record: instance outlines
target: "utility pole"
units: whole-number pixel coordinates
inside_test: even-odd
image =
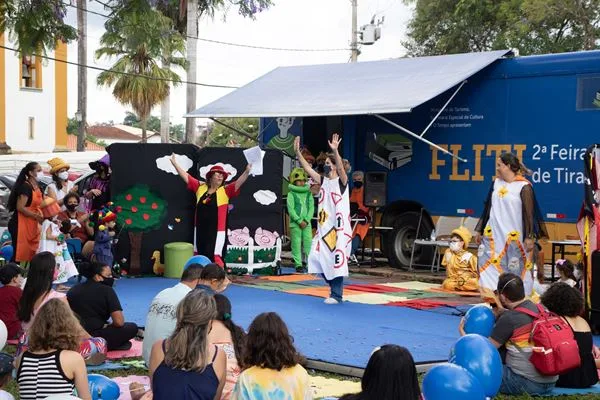
[[[85,66],[87,63],[87,29],[86,0],[77,0],[77,15],[78,37],[78,108],[77,115],[78,127],[77,150],[79,152],[85,151],[86,128],[87,112],[87,70]]]
[[[358,42],[357,19],[357,0],[351,0],[352,8],[352,21],[351,44],[350,46],[351,50],[351,62],[357,62],[358,52]]]

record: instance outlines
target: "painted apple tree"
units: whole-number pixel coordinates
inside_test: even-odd
[[[116,196],[113,200],[115,204],[120,210],[118,214],[118,223],[128,234],[130,242],[130,274],[136,275],[141,273],[141,254],[143,234],[161,227],[167,214],[167,202],[163,199],[146,185],[139,184],[131,187]]]

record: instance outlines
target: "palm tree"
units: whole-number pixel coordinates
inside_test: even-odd
[[[113,86],[113,95],[122,104],[131,106],[141,121],[142,129],[142,142],[146,142],[147,137],[146,130],[147,121],[153,107],[161,103],[170,94],[170,82],[177,86],[181,81],[180,76],[169,68],[160,65],[163,59],[167,60],[168,65],[175,65],[185,68],[186,62],[184,56],[184,41],[182,36],[172,29],[172,21],[161,13],[148,7],[138,7],[132,2],[130,6],[117,10],[105,25],[106,31],[100,39],[101,46],[96,52],[96,58],[105,57],[117,57],[117,60],[110,70],[98,74],[97,83],[101,86]],[[165,48],[170,49],[167,57],[164,53]]]

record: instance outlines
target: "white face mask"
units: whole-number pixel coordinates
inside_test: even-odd
[[[44,176],[44,175],[43,171],[39,171],[41,172],[38,172],[36,176],[37,180],[39,180],[43,178]]]
[[[450,242],[450,243],[449,247],[451,251],[456,252],[460,251],[462,248],[462,244],[459,242]]]
[[[57,175],[58,177],[59,178],[63,180],[67,180],[69,176],[68,172],[64,171],[62,172],[61,172]]]
[[[580,280],[582,276],[582,272],[578,269],[575,269],[573,274],[576,279],[576,280]]]

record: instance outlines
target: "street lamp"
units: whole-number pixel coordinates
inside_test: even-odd
[[[77,122],[82,122],[83,116],[82,118],[82,113],[79,111],[78,110],[75,114],[75,118]]]

